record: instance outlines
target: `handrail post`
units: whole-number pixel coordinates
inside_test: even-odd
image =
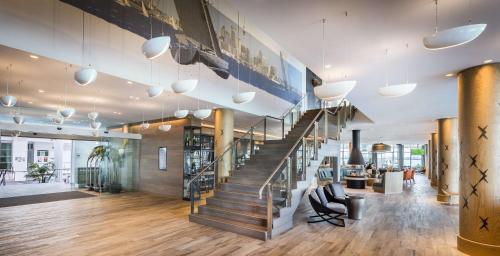
[[[283,140],[285,137],[285,131],[284,128],[285,130],[284,126],[285,128],[284,116],[281,120],[282,137]]]
[[[267,117],[264,117],[264,128],[263,139],[265,143],[266,140],[267,125]]]
[[[290,207],[291,203],[291,195],[292,177],[292,160],[290,156],[288,156],[287,161],[287,191],[286,206],[289,207]]]
[[[318,141],[317,143],[318,135],[318,123],[316,120],[314,123],[314,160],[318,160]]]
[[[250,130],[250,144],[251,148],[250,151],[250,155],[254,155],[255,151],[254,153],[254,128],[253,126]]]
[[[304,180],[306,179],[307,157],[307,141],[306,137],[303,137],[302,140],[302,175],[302,180]]]
[[[324,110],[324,143],[327,144],[328,142],[328,116],[329,114],[327,110]]]
[[[267,232],[268,238],[271,238],[272,232],[273,213],[273,204],[272,191],[272,187],[271,183],[267,183]]]

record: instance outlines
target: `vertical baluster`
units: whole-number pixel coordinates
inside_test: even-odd
[[[273,222],[273,204],[272,191],[272,187],[271,183],[268,183],[267,186],[267,228],[268,238],[272,238],[271,237]]]
[[[192,215],[194,212],[194,196],[193,183],[192,183],[188,185],[190,186],[190,200],[191,202],[190,211]]]
[[[328,116],[329,114],[327,110],[322,111],[324,112],[324,143],[327,144],[328,140]]]
[[[264,142],[266,141],[267,129],[267,117],[264,117],[264,131],[263,138]]]
[[[282,134],[281,132],[282,136],[282,139],[286,138],[285,137],[285,120],[283,117],[281,120],[281,128]]]
[[[251,156],[255,154],[254,145],[254,128],[253,126],[250,130],[250,154]]]
[[[302,168],[303,172],[302,177],[303,175],[302,180],[306,180],[306,176],[307,160],[307,141],[306,137],[303,137],[302,140]]]
[[[286,177],[286,207],[290,207],[291,203],[291,197],[292,179],[292,160],[290,156],[287,158]]]
[[[314,145],[314,160],[318,160],[318,121],[315,121],[314,124],[314,142],[313,141]]]

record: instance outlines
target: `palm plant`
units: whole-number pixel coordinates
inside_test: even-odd
[[[28,172],[25,176],[26,178],[30,178],[36,181],[38,181],[38,183],[47,183],[54,174],[55,170],[55,165],[53,162],[49,162],[41,165],[37,163],[31,163],[28,167]]]

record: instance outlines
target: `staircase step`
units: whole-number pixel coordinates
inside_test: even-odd
[[[198,208],[200,214],[213,216],[231,220],[241,222],[258,226],[266,227],[267,223],[267,215],[262,214],[258,214],[245,211],[233,210],[234,209],[221,208],[211,205],[203,205]]]
[[[237,192],[228,191],[216,190],[214,196],[217,198],[223,198],[226,200],[241,200],[246,202],[250,202],[255,204],[259,204],[264,206],[268,205],[267,204],[266,198],[260,199],[259,198],[257,194],[256,194]]]
[[[222,191],[231,191],[238,192],[249,193],[258,194],[258,192],[260,188],[260,186],[253,185],[247,185],[236,183],[225,183],[221,184]]]
[[[254,203],[237,200],[225,200],[221,198],[214,197],[210,197],[206,199],[207,205],[214,206],[220,208],[228,209],[238,211],[245,211],[251,213],[260,214],[264,215],[267,214],[267,206],[268,205],[264,206],[260,204],[254,204]]]
[[[228,177],[228,183],[236,183],[248,185],[256,185],[256,186],[264,184],[268,176],[256,177],[246,177],[238,176]]]
[[[264,241],[268,239],[267,228],[259,226],[230,220],[213,216],[197,214],[191,214],[189,217],[190,221],[200,224],[213,227],[224,230],[259,239]]]

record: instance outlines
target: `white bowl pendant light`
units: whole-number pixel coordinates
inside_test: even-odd
[[[103,123],[93,120],[90,122],[90,126],[91,128],[96,130],[100,128],[102,124]]]
[[[237,93],[232,96],[232,99],[234,103],[238,104],[242,104],[247,103],[251,101],[255,98],[256,93],[254,92],[244,92],[240,93],[240,51],[238,46],[237,48],[236,58],[237,62]],[[240,30],[239,19],[239,11],[238,14],[238,18],[237,31],[238,35],[237,40],[238,40],[237,45],[240,45],[240,33],[239,28]],[[245,35],[245,29],[243,29],[243,35]],[[245,27],[245,23],[243,26]]]
[[[141,128],[144,130],[149,128],[150,126],[150,124],[146,122],[142,122],[144,123],[141,123]]]
[[[174,116],[177,118],[182,119],[180,118],[184,118],[189,114],[189,110],[182,110],[178,109],[178,110],[174,112]]]
[[[345,80],[347,81],[342,81],[330,83],[326,83],[326,84],[314,87],[314,92],[315,96],[323,100],[328,101],[336,100],[344,98],[350,91],[352,91],[355,86],[357,82],[353,80]]]
[[[74,79],[78,86],[86,86],[90,84],[96,80],[98,74],[96,70],[92,68],[91,68],[90,64],[88,67],[84,67],[85,51],[85,11],[82,11],[82,15],[83,19],[82,24],[82,68],[74,73]]]
[[[165,53],[168,49],[170,45],[171,38],[164,35],[163,26],[162,27],[162,36],[154,37],[153,38],[152,23],[153,15],[149,14],[144,6],[143,2],[142,4],[143,13],[150,17],[150,39],[144,42],[141,48],[143,55],[148,59],[153,59]],[[150,3],[150,9],[152,9],[152,0]],[[159,21],[162,22],[164,21]]]
[[[416,88],[417,84],[415,83],[409,83],[408,76],[408,65],[406,68],[406,83],[393,85],[389,85],[388,79],[388,75],[387,66],[386,69],[386,85],[382,87],[379,88],[378,92],[381,96],[388,97],[398,97],[406,95],[410,93]],[[386,49],[386,58],[388,58],[388,49]],[[407,52],[408,50],[408,44],[406,44]]]
[[[52,118],[52,121],[54,124],[61,125],[64,123],[64,118],[58,114],[56,116]]]
[[[171,87],[174,93],[182,94],[184,93],[188,93],[192,91],[197,87],[198,81],[197,79],[190,79],[180,80],[180,69],[181,63],[180,65],[181,57],[181,50],[180,43],[178,43],[179,47],[177,54],[178,59],[177,63],[178,67],[178,78],[176,82],[172,83]]]
[[[162,94],[164,89],[162,86],[152,86],[147,89],[147,93],[150,98],[153,98],[158,96]]]
[[[164,124],[164,103],[162,104],[162,108],[161,121],[162,123],[158,128],[160,131],[167,132],[171,129],[171,125],[167,124]]]
[[[342,81],[325,83],[319,86],[314,87],[314,95],[322,100],[329,101],[343,99],[353,90],[357,83],[357,81],[353,80],[344,80]],[[322,19],[322,60],[323,74],[325,74],[325,29],[326,19]],[[346,18],[347,16],[347,12],[345,12]]]
[[[96,120],[99,114],[99,113],[94,111],[89,113],[88,114],[88,118],[91,120]]]
[[[423,43],[425,47],[430,50],[437,50],[449,48],[465,44],[477,38],[486,28],[487,24],[470,24],[462,26],[454,27],[446,30],[438,31],[438,0],[435,0],[435,32],[433,35],[427,36],[423,38]],[[469,23],[471,22],[469,19]]]
[[[22,124],[26,121],[25,120],[24,116],[16,114],[17,115],[13,116],[13,121],[17,124]]]
[[[172,90],[176,93],[182,94],[183,93],[187,93],[193,91],[196,87],[198,83],[198,80],[196,79],[188,79],[184,80],[180,80],[175,82],[171,85]]]
[[[6,83],[6,95],[1,96],[0,99],[0,103],[5,107],[12,107],[16,105],[17,100],[15,96],[9,95],[9,82],[12,77],[12,64],[10,64],[7,68],[9,75],[9,77]]]
[[[197,118],[202,120],[207,118],[211,115],[212,109],[199,109],[195,111],[194,111],[193,115]]]
[[[70,118],[74,115],[76,111],[74,108],[67,106],[67,95],[68,85],[69,84],[65,83],[64,108],[63,108],[59,111],[60,115],[66,119]],[[67,75],[68,73],[68,67],[66,64],[65,69]]]

